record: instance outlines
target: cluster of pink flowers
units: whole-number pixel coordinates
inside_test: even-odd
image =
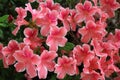
[[[25,27],[24,31],[23,32],[25,36],[22,43],[21,41],[20,43],[15,40],[10,40],[7,46],[3,46],[3,44],[0,44],[0,59],[2,59],[5,68],[6,68],[10,67],[8,66],[13,64],[17,72],[22,72],[26,70],[27,75],[28,74],[29,78],[33,78],[37,76],[41,79],[45,79],[47,78],[48,70],[49,72],[53,72],[58,75],[57,76],[58,79],[63,79],[66,75],[66,74],[71,76],[76,75],[81,75],[80,79],[85,80],[105,80],[105,77],[110,77],[110,75],[114,72],[120,73],[120,69],[115,65],[119,63],[120,63],[119,48],[120,50],[120,29],[115,29],[115,33],[107,33],[106,29],[107,25],[106,20],[115,16],[115,12],[119,7],[120,9],[120,4],[114,0],[98,0],[100,1],[96,0],[88,1],[90,0],[85,0],[84,5],[80,2],[76,4],[75,9],[66,8],[62,7],[59,3],[54,3],[54,1],[52,0],[29,0],[30,2],[31,3],[27,3],[25,8],[19,7],[15,9],[18,14],[17,18],[15,21],[15,25],[17,26],[12,33],[17,36],[17,33],[20,29],[21,27]],[[78,36],[75,37],[79,39],[79,44],[75,45],[75,46],[72,50],[67,52],[67,54],[62,54],[60,50],[59,49],[60,47],[64,47],[69,40],[66,38],[67,33],[76,31]],[[38,1],[39,5],[37,9],[33,9],[31,5],[33,1]],[[28,11],[29,12],[30,12],[32,16],[28,22],[26,19]],[[78,67],[80,66],[83,65],[82,71],[81,73]],[[115,80],[119,80],[120,79],[119,75]],[[84,27],[81,23],[85,23]],[[100,18],[97,21],[96,18]]]

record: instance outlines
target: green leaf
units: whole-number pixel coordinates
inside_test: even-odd
[[[0,38],[3,38],[3,32],[0,28]]]
[[[56,75],[52,75],[51,79],[49,80],[56,80]]]
[[[64,47],[60,47],[61,50],[64,50],[69,51],[73,49],[75,45],[73,43],[69,42],[68,41]]]
[[[8,26],[4,23],[0,23],[0,27],[6,27]]]
[[[53,0],[56,2],[61,2],[63,0]]]
[[[0,16],[0,21],[1,23],[7,21],[7,20],[9,16],[10,15],[5,15],[1,17]]]
[[[73,75],[75,76],[66,75],[64,79],[62,80],[80,80],[80,75]]]

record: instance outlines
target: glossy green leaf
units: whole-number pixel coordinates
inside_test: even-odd
[[[8,26],[4,23],[0,23],[0,27],[6,27]]]
[[[5,15],[1,17],[0,16],[0,21],[1,23],[7,21],[7,20],[9,16],[10,15]]]
[[[64,47],[60,47],[61,50],[64,50],[69,51],[73,49],[75,45],[73,43],[67,42],[65,46]]]
[[[0,38],[3,38],[3,32],[0,28]]]

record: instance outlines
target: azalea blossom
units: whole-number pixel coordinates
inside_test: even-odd
[[[60,4],[56,3],[54,3],[54,0],[45,0],[45,2],[38,3],[40,4],[39,7],[42,8],[47,8],[51,10],[57,10],[57,12],[60,8]],[[40,0],[38,0],[38,1],[39,1]]]
[[[25,44],[30,46],[33,50],[34,49],[41,46],[42,42],[41,44],[42,40],[42,38],[41,40],[38,36],[37,38],[38,34],[38,29],[25,28],[24,33],[24,34],[26,38],[24,38],[24,42]]]
[[[70,12],[69,8],[62,8],[61,6],[60,11],[58,18],[62,21],[64,27],[69,31],[70,29],[70,25],[67,18],[68,18]]]
[[[107,58],[107,56],[104,56],[100,58],[99,62],[98,62],[100,66],[101,74],[107,77],[111,77],[109,76],[114,72],[115,72],[119,71],[118,67],[115,66],[113,61],[111,57],[108,61]]]
[[[109,34],[107,38],[108,42],[109,42],[114,45],[118,48],[120,48],[120,29],[115,29],[115,34],[111,33]]]
[[[100,40],[105,36],[107,32],[106,32],[104,24],[103,26],[101,22],[101,24],[97,24],[92,21],[88,21],[86,24],[86,26],[84,26],[84,27],[79,29],[79,32],[82,36],[81,41],[87,43],[92,39],[96,38]]]
[[[28,25],[28,22],[24,19],[27,15],[27,14],[26,10],[21,7],[18,7],[15,9],[18,14],[17,18],[15,22],[15,26],[16,24],[17,26],[13,31],[12,33],[15,35],[17,34],[19,30],[22,25]]]
[[[94,71],[90,72],[92,73],[86,73],[82,72],[81,75],[81,79],[84,80],[105,80],[104,76],[102,76],[98,73]]]
[[[32,9],[31,4],[29,3],[27,4],[26,5],[25,10],[30,12],[32,15],[32,21],[34,22],[36,19],[36,17],[37,19],[40,14],[40,11],[35,9]]]
[[[114,11],[118,9],[119,7],[120,9],[120,5],[117,1],[116,3],[116,0],[100,0],[101,9],[106,12],[109,16],[110,17],[114,17],[115,15]]]
[[[48,72],[48,71],[52,72],[50,71],[54,71],[55,61],[53,60],[57,57],[57,53],[54,51],[49,51],[45,50],[41,53],[39,63],[37,65],[38,76],[40,80],[42,77],[42,79],[46,79]]]
[[[0,60],[4,60],[3,61],[4,68],[8,68],[7,61],[6,57],[2,55],[4,54],[2,52],[3,48],[3,44],[0,43]]]
[[[60,27],[59,29],[56,25],[56,27],[52,28],[50,32],[50,34],[47,38],[46,43],[49,47],[49,50],[56,51],[58,50],[58,46],[62,47],[65,46],[66,41],[67,43],[67,38],[66,40],[65,36],[67,33],[67,31],[65,27]]]
[[[55,26],[57,25],[57,20],[58,12],[54,10],[52,11],[48,10],[48,12],[43,16],[45,17],[39,18],[36,20],[37,25],[41,27],[40,33],[42,34],[40,35],[46,36],[50,33],[50,29]]]
[[[111,57],[117,53],[118,53],[118,50],[116,46],[108,42],[103,42],[99,40],[95,39],[93,40],[92,40],[91,44],[93,45],[94,49],[96,55],[100,57],[105,56],[110,56]]]
[[[69,15],[67,19],[69,22],[71,30],[76,31],[76,28],[77,24],[75,20],[76,11],[73,9],[74,10],[70,10],[70,17]]]
[[[84,4],[84,6],[82,3],[78,3],[75,7],[75,8],[77,12],[76,16],[75,14],[75,18],[77,22],[78,23],[79,23],[83,21],[88,22],[86,21],[93,20],[94,21],[93,15],[96,13],[97,9],[97,8],[91,5],[93,4],[89,1],[85,1]]]
[[[61,59],[59,56],[56,66],[55,64],[55,73],[57,73],[57,78],[62,79],[64,78],[66,74],[71,75],[71,76],[75,74],[76,74],[76,60],[71,57],[64,56],[63,55]]]
[[[94,57],[93,59],[89,60],[90,65],[89,66],[85,66],[83,69],[84,74],[85,73],[87,73],[91,74],[92,72],[100,69],[100,67],[98,61],[99,63],[98,59],[99,61],[98,57]]]
[[[73,52],[73,56],[77,61],[77,65],[81,65],[82,61],[84,65],[85,66],[89,66],[90,65],[89,60],[92,60],[90,59],[94,58],[94,53],[90,50],[90,46],[86,44],[82,45],[84,46],[76,45],[78,46],[74,47]]]
[[[14,40],[10,40],[8,44],[8,46],[3,47],[2,53],[3,55],[7,65],[11,65],[15,63],[16,60],[15,59],[13,55],[15,52],[15,51],[19,50],[19,46],[18,42]]]
[[[15,40],[10,40],[8,44],[9,45],[4,46],[0,42],[0,59],[1,61],[2,59],[4,68],[8,68],[10,65],[14,65],[15,68],[17,72],[26,72],[24,76],[29,80],[31,80],[35,78],[36,80],[36,77],[40,79],[53,79],[55,77],[60,80],[66,78],[66,76],[73,76],[69,79],[75,79],[79,77],[80,80],[104,80],[107,78],[105,77],[111,78],[112,73],[116,72],[117,73],[117,77],[112,80],[119,80],[120,78],[120,71],[119,67],[120,63],[120,29],[115,29],[115,31],[109,33],[109,31],[107,34],[108,27],[107,23],[108,19],[114,17],[115,14],[114,14],[117,9],[120,8],[120,4],[115,0],[80,0],[79,3],[74,2],[76,5],[72,4],[73,0],[71,1],[65,0],[28,0],[29,2],[25,5],[24,9],[23,7],[16,7],[16,11],[18,15],[14,23],[16,26],[12,33],[15,35],[17,34],[21,27],[21,25],[25,27],[23,31],[24,36],[23,41],[19,42],[19,43]],[[71,3],[68,5],[67,3],[62,5],[67,7],[66,8],[62,7],[59,3],[55,3],[58,1],[62,3],[65,2]],[[71,9],[66,6],[75,6],[76,7]],[[33,7],[34,4],[38,4]],[[56,75],[51,75],[51,74],[55,74]],[[1,17],[1,19],[3,18],[5,17]],[[8,19],[8,23],[10,23],[9,21]],[[70,39],[73,38],[75,39]],[[47,77],[48,74],[48,78]]]
[[[16,51],[13,55],[15,58],[17,62],[14,66],[15,66],[17,72],[23,72],[25,69],[27,73],[30,77],[31,78],[35,77],[36,75],[37,77],[36,66],[39,60],[39,56],[33,53],[33,52],[32,48],[31,50],[29,46],[26,46],[21,50]]]

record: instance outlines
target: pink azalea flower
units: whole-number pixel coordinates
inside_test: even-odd
[[[109,16],[106,12],[102,11],[98,6],[97,11],[94,16],[95,18],[96,20],[96,18],[99,19],[98,22],[105,23],[106,23],[106,21],[109,17]]]
[[[91,40],[91,39],[96,38],[100,40],[105,36],[107,32],[105,30],[105,26],[101,24],[103,23],[100,24],[97,24],[92,21],[89,21],[87,22],[85,27],[79,29],[79,33],[83,36],[82,37],[81,41],[87,43]]]
[[[109,76],[114,72],[118,72],[119,70],[114,64],[113,60],[110,58],[109,60],[105,60],[107,59],[107,56],[104,56],[100,58],[99,62],[98,62],[100,66],[101,74],[107,77],[111,77]]]
[[[28,25],[28,22],[24,19],[27,15],[27,14],[26,10],[21,7],[19,9],[18,7],[15,9],[18,14],[16,21],[15,20],[15,25],[16,25],[18,26],[14,29],[12,33],[15,35],[16,35],[22,25]]]
[[[54,70],[55,63],[54,59],[57,57],[57,53],[54,51],[49,51],[45,50],[41,53],[39,63],[38,62],[37,67],[39,79],[43,78],[44,80],[47,76],[47,72],[48,73],[47,71],[52,71]]]
[[[89,63],[90,65],[86,67],[83,68],[83,72],[86,73],[90,73],[94,71],[99,69],[98,59],[99,60],[97,57],[95,57],[89,61]]]
[[[67,41],[67,38],[66,40],[65,36],[67,33],[67,32],[66,28],[62,27],[58,28],[57,26],[53,28],[52,28],[50,32],[50,34],[47,38],[46,43],[50,48],[50,50],[57,51],[58,50],[58,46],[63,47]]]
[[[70,11],[69,8],[65,8],[67,9],[61,7],[60,12],[58,17],[62,22],[64,27],[69,31],[70,29],[70,25],[67,19],[69,15]]]
[[[3,47],[3,48],[2,52],[4,57],[5,57],[5,62],[6,60],[7,65],[11,65],[14,64],[15,60],[16,61],[13,55],[15,52],[15,51],[19,50],[19,46],[18,42],[14,40],[10,40],[8,44],[8,46]]]
[[[30,77],[31,78],[32,78],[36,76],[37,76],[36,67],[34,66],[38,63],[39,59],[39,56],[33,53],[33,52],[32,48],[31,50],[29,46],[26,46],[22,49],[24,50],[19,50],[14,53],[13,55],[15,58],[17,62],[14,66],[15,66],[17,72],[21,72],[25,70],[25,68],[27,73]]]
[[[30,12],[32,16],[32,22],[35,22],[37,18],[42,16],[42,14],[40,10],[32,9],[32,7],[30,3],[26,4],[25,10]]]
[[[84,63],[84,67],[85,65],[86,67],[90,65],[89,60],[92,60],[90,59],[94,58],[94,54],[91,50],[90,52],[90,46],[86,44],[85,43],[82,47],[79,45],[78,44],[75,48],[74,46],[73,52],[73,56],[77,61],[77,65],[81,65],[82,61]]]
[[[102,12],[101,15],[100,21],[103,22],[105,22],[108,18],[109,17],[107,13]]]
[[[24,33],[24,34],[26,38],[24,38],[24,43],[28,45],[33,49],[37,48],[39,46],[40,48],[42,40],[38,37],[37,38],[38,34],[38,29],[25,28]]]
[[[60,58],[59,56],[58,61],[55,67],[55,73],[57,73],[57,78],[62,79],[64,78],[66,74],[70,75],[71,76],[75,74],[76,74],[76,60],[71,57],[68,58],[67,56],[62,56],[62,58]]]
[[[116,0],[100,0],[101,8],[101,9],[107,13],[108,13],[109,17],[114,17],[115,15],[114,11],[118,9],[119,7],[120,9],[120,5],[117,1],[116,3]]]
[[[18,50],[22,50],[26,45],[24,42],[20,42],[22,43],[19,43],[19,47],[20,49]]]
[[[97,8],[92,6],[92,3],[89,1],[85,1],[84,6],[82,3],[78,3],[75,8],[76,8],[77,12],[76,16],[75,14],[75,18],[77,22],[78,23],[79,23],[83,21],[87,21],[91,20],[95,21],[94,20],[93,16],[97,10]]]
[[[106,39],[109,43],[115,46],[117,47],[115,48],[120,48],[120,29],[115,29],[115,34],[111,33],[110,33]]]
[[[57,12],[60,8],[60,4],[56,3],[54,3],[54,0],[46,0],[45,2],[41,2],[39,6],[39,7],[51,9],[49,10],[57,10]]]
[[[52,11],[49,10],[47,14],[45,15],[43,15],[45,16],[36,20],[37,26],[38,24],[41,28],[41,31],[40,31],[43,36],[47,36],[49,33],[51,28],[57,25],[57,18],[58,12],[54,10]]]
[[[98,73],[94,71],[90,73],[86,73],[82,72],[81,75],[81,79],[84,80],[105,80],[103,76],[102,76]]]
[[[4,57],[2,52],[3,48],[3,44],[0,43],[0,59],[4,60],[3,61],[4,68],[8,68],[8,66],[6,60],[7,60],[5,56]]]
[[[69,22],[71,30],[76,31],[76,26],[77,24],[75,20],[76,11],[74,10],[70,10],[70,17],[69,15],[67,19]]]
[[[113,55],[115,55],[118,51],[117,47],[111,44],[112,43],[104,42],[100,41],[96,39],[95,39],[93,40],[92,40],[91,44],[93,45],[94,49],[96,55],[100,57],[104,56],[108,56],[113,57]]]

